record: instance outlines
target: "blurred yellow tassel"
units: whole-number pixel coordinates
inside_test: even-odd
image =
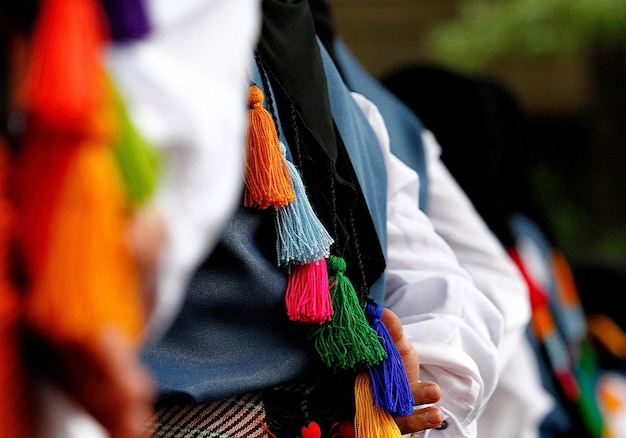
[[[378,410],[374,403],[371,384],[369,378],[366,373],[359,373],[356,378],[355,385],[355,397],[356,409],[354,425],[355,425],[355,438],[401,438],[401,433],[392,416],[387,412],[382,410]]]

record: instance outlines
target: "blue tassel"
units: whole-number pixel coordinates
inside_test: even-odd
[[[383,409],[389,412],[392,416],[397,417],[411,414],[415,404],[401,356],[398,351],[386,327],[382,322],[382,307],[378,304],[373,302],[366,305],[366,314],[372,327],[376,332],[383,346],[387,356],[382,362],[369,368],[369,372],[372,386],[374,401],[379,410]]]
[[[291,264],[304,265],[328,257],[333,240],[315,214],[306,194],[303,182],[294,164],[287,161],[288,170],[292,180],[295,194],[295,200],[288,204],[277,209],[275,217],[275,222],[277,233],[277,241],[276,246],[279,267]],[[280,142],[281,148],[285,154],[285,146]]]
[[[112,40],[123,42],[141,39],[147,35],[150,31],[150,24],[144,3],[144,0],[104,0],[102,3],[109,22]]]

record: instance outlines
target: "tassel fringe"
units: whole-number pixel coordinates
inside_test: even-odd
[[[402,359],[386,327],[382,322],[382,307],[376,303],[368,303],[366,307],[366,313],[384,348],[387,356],[381,363],[368,369],[371,381],[374,401],[379,410],[384,409],[393,416],[397,417],[411,414],[415,404]]]
[[[248,152],[246,163],[246,172],[244,198],[244,206],[264,209],[270,206],[276,208],[286,205],[294,200],[295,196],[293,185],[285,160],[281,152],[277,133],[271,114],[263,106],[264,96],[262,91],[257,86],[253,85],[249,87],[249,107],[248,114],[249,126],[247,138]]]
[[[386,357],[385,352],[379,341],[377,334],[368,324],[364,313],[359,303],[357,295],[351,282],[344,274],[346,267],[344,259],[339,257],[331,256],[328,260],[330,275],[332,305],[335,312],[330,321],[313,330],[311,335],[314,339],[315,348],[324,363],[330,368],[353,369],[360,367],[369,367],[379,363]]]
[[[293,163],[286,161],[290,176],[293,183],[295,197],[294,201],[278,209],[275,216],[276,228],[278,236],[277,245],[278,265],[299,264],[304,265],[321,259],[330,255],[330,247],[333,243],[333,240],[315,214],[306,194],[304,185],[298,171]],[[285,146],[281,144],[282,149]]]
[[[369,379],[365,373],[359,373],[356,378],[355,385],[355,395],[356,409],[354,425],[355,425],[355,438],[401,438],[401,433],[397,425],[389,413],[377,409],[374,403]]]
[[[289,319],[300,322],[321,324],[331,319],[333,313],[333,309],[329,289],[327,267],[325,258],[318,261],[303,265],[293,267],[288,279],[288,284],[285,298],[286,302]]]
[[[112,324],[132,338],[136,338],[142,329],[143,315],[139,298],[139,287],[133,260],[125,240],[127,225],[121,184],[115,184],[116,169],[110,149],[105,145],[89,144],[76,148],[56,197],[56,202],[50,216],[48,231],[44,242],[34,242],[35,248],[24,247],[30,268],[32,287],[27,297],[27,315],[31,324],[53,341],[98,342],[103,329]],[[24,198],[32,202],[37,197],[32,193],[26,193]],[[43,259],[35,260],[32,256],[39,252]]]

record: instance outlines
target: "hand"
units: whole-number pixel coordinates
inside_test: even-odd
[[[155,398],[154,385],[149,374],[137,358],[136,348],[120,332],[109,330],[104,332],[99,345],[93,349],[87,349],[82,345],[65,345],[55,349],[55,354],[58,359],[59,381],[64,389],[108,431],[110,438],[148,438],[149,428],[153,413],[153,405]]]
[[[410,386],[412,390],[416,405],[435,403],[439,401],[441,396],[441,391],[437,384],[433,382],[420,382],[419,377],[419,358],[415,349],[409,340],[404,334],[401,322],[397,315],[389,309],[383,309],[382,321],[386,326],[402,358]],[[396,421],[402,433],[412,433],[436,427],[440,425],[443,420],[443,416],[439,408],[432,406],[417,409],[410,415],[398,418]]]
[[[159,256],[166,240],[166,234],[164,220],[159,211],[153,205],[147,205],[138,210],[134,215],[130,223],[128,233],[128,242],[135,259],[139,276],[145,313],[147,317],[151,313],[154,303],[156,273]]]

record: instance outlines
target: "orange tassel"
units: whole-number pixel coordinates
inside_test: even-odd
[[[31,436],[29,425],[31,422],[27,413],[33,410],[28,408],[26,381],[24,374],[24,367],[19,346],[19,336],[18,327],[20,308],[18,297],[10,278],[10,271],[11,257],[9,249],[12,231],[12,208],[6,197],[6,186],[8,170],[8,163],[4,144],[0,138],[0,436],[7,437],[26,437]]]
[[[551,261],[559,296],[563,304],[568,308],[576,308],[581,306],[580,301],[579,294],[574,277],[568,262],[562,252],[557,249],[553,249],[551,256]]]
[[[277,132],[271,114],[263,106],[264,96],[262,91],[257,86],[253,85],[249,87],[249,106],[248,115],[249,125],[247,137],[248,150],[246,164],[246,171],[244,201],[244,206],[264,209],[270,206],[276,208],[286,205],[295,199],[294,187],[283,155],[281,151]]]
[[[354,425],[355,425],[355,438],[369,438],[373,437],[382,438],[401,438],[401,433],[392,416],[387,412],[383,410],[379,410],[374,403],[371,384],[369,378],[366,373],[359,373],[356,378],[355,385],[355,397],[356,409]]]
[[[53,341],[71,341],[99,344],[102,331],[109,326],[115,326],[131,337],[137,337],[141,330],[143,321],[139,295],[138,280],[130,250],[125,241],[128,220],[123,201],[123,189],[119,181],[110,148],[106,145],[95,143],[76,148],[68,165],[67,173],[59,188],[48,225],[48,232],[43,242],[42,260],[34,260],[31,266],[38,268],[29,272],[31,276],[31,288],[27,298],[28,320],[38,331]],[[25,247],[26,256],[38,249]]]

